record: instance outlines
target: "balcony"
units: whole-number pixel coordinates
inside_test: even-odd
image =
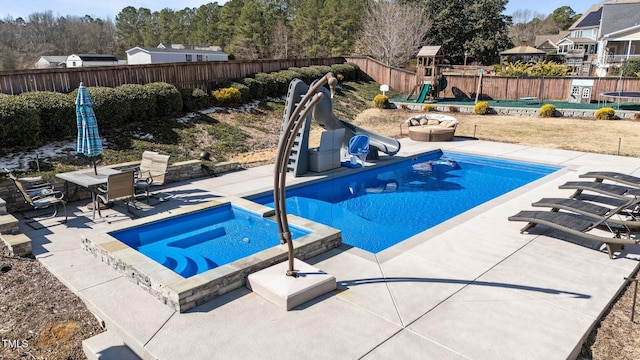
[[[608,64],[618,64],[622,63],[629,58],[629,59],[634,58],[640,58],[640,54],[632,54],[628,55],[624,54],[626,55],[609,55],[605,58]]]

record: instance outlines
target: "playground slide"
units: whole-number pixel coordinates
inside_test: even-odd
[[[423,103],[430,92],[431,86],[430,84],[424,84],[421,89],[420,95],[416,101],[418,103]]]
[[[332,101],[329,90],[323,87],[320,91],[324,94],[323,98],[315,107],[313,111],[313,117],[320,126],[327,130],[333,130],[341,128],[345,128],[345,146],[353,135],[362,134],[369,136],[370,142],[370,147],[373,158],[376,155],[374,150],[381,151],[388,155],[393,156],[400,150],[400,144],[398,140],[372,132],[352,124],[346,121],[337,118],[334,114]]]

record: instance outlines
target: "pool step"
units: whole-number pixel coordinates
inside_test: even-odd
[[[140,360],[141,358],[137,356],[134,352],[129,349],[119,337],[108,331],[102,333],[87,339],[82,342],[82,347],[87,359],[91,360],[106,359],[131,360]]]

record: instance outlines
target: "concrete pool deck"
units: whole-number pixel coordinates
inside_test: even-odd
[[[522,223],[510,222],[506,219],[542,197],[568,197],[572,192],[557,187],[566,181],[578,179],[578,174],[593,170],[609,170],[640,175],[640,159],[463,139],[445,143],[417,142],[404,138],[400,156],[409,156],[437,148],[459,152],[564,166],[562,170],[491,201],[377,254],[344,246],[306,261],[336,277],[339,289],[287,312],[243,287],[182,314],[163,304],[124,276],[80,248],[80,234],[112,226],[104,221],[92,221],[90,212],[78,204],[68,204],[69,223],[38,230],[21,225],[21,230],[33,240],[33,254],[85,302],[89,308],[105,323],[107,331],[85,342],[85,348],[102,359],[136,358],[133,352],[144,359],[343,359],[347,358],[380,359],[556,359],[575,358],[584,339],[623,286],[626,278],[639,266],[640,246],[627,246],[622,256],[609,260],[607,253],[546,236],[542,231],[531,234],[519,234]],[[171,196],[169,200],[141,211],[160,212],[225,196],[241,196],[272,188],[272,166],[264,166],[220,176],[175,184],[160,191]],[[121,204],[104,213],[111,222],[131,221]],[[298,178],[287,183],[306,180]]]

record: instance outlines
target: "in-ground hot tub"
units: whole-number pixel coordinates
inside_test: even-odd
[[[287,246],[279,244],[277,225],[272,219],[274,209],[239,198],[224,198],[219,200],[174,210],[169,214],[159,214],[117,226],[99,233],[83,236],[83,247],[130,278],[165,303],[181,312],[199,305],[213,298],[245,285],[246,277],[251,273],[287,259]],[[290,215],[290,222],[296,258],[306,259],[341,245],[340,231],[324,225]]]

